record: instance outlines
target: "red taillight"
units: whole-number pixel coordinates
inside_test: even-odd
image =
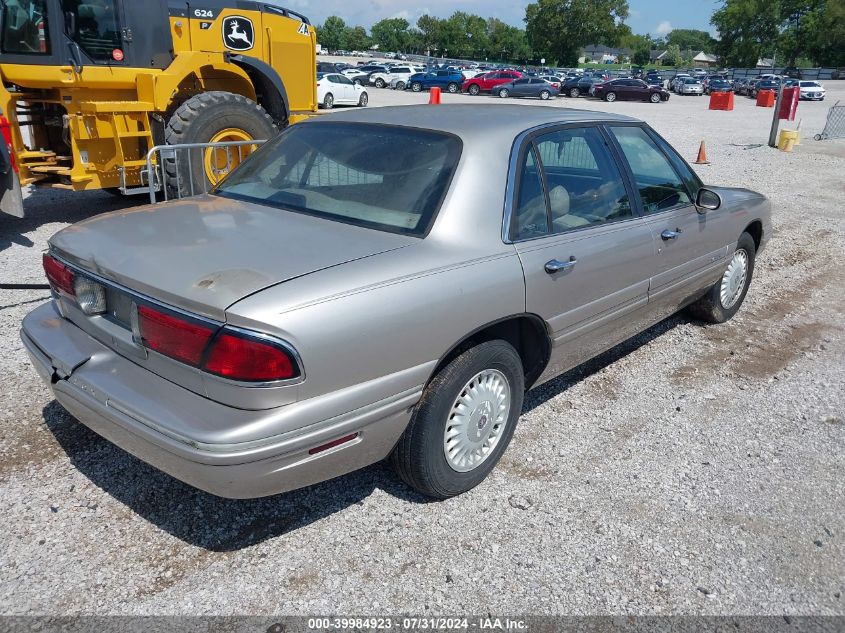
[[[322,445],[309,449],[309,454],[312,455],[322,452],[351,441],[358,437],[358,433],[356,432]]]
[[[42,259],[44,270],[47,278],[53,288],[66,294],[72,296],[74,295],[74,274],[72,270],[50,255],[45,253]]]
[[[185,318],[147,306],[138,306],[138,323],[143,344],[150,349],[180,361],[195,366],[199,365],[207,345],[217,328],[197,321]]]
[[[203,366],[203,370],[229,379],[250,382],[267,382],[294,378],[299,375],[297,365],[288,352],[275,344],[248,336],[228,332],[224,329],[213,341]]]

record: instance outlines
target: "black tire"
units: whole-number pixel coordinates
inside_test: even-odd
[[[420,92],[422,89],[422,84],[419,82],[412,82],[411,85],[411,90],[414,92]]]
[[[324,97],[322,105],[323,109],[333,109],[334,105],[334,98],[332,93],[327,93]]]
[[[165,131],[165,142],[169,145],[209,142],[216,134],[229,128],[241,129],[255,140],[266,140],[272,138],[278,131],[276,123],[260,105],[243,96],[227,92],[211,91],[194,96],[179,107],[168,122]],[[205,172],[201,151],[197,149],[191,157],[190,171],[186,156],[180,155],[178,162],[173,158],[165,158],[164,163],[168,190],[176,197],[190,196],[192,192],[191,185],[193,181],[193,193],[198,194],[213,187]]]
[[[497,94],[501,98],[507,98],[509,95],[509,91],[506,89],[500,89]]]
[[[707,323],[720,324],[730,320],[736,313],[743,303],[753,276],[756,252],[756,246],[753,238],[747,233],[743,233],[738,240],[736,251],[744,250],[747,255],[748,261],[745,282],[740,294],[734,303],[728,308],[723,305],[721,295],[722,277],[713,285],[704,296],[689,306],[688,310],[692,316]]]
[[[662,99],[661,95],[658,93],[653,93],[650,97],[650,101],[653,103],[659,103]]]
[[[468,89],[468,93],[473,96],[477,96],[480,92],[480,87],[476,84],[471,84]]]
[[[611,91],[611,92],[606,93],[604,96],[604,100],[608,102],[615,102],[617,98],[617,97],[616,93]]]
[[[580,89],[576,87],[572,87],[569,92],[569,96],[573,98],[576,98],[580,96]]]
[[[463,352],[437,373],[426,388],[409,424],[390,457],[391,462],[400,478],[408,485],[422,494],[437,499],[445,499],[466,492],[481,483],[493,469],[511,440],[521,411],[524,393],[524,377],[522,363],[515,349],[506,341],[496,340],[483,343]],[[500,440],[487,458],[472,470],[465,472],[454,470],[447,461],[444,449],[444,437],[451,408],[461,391],[474,376],[487,369],[496,369],[504,375],[510,388],[511,402],[509,414]]]
[[[360,95],[358,105],[361,107],[366,107],[368,104],[368,93],[365,91]]]
[[[380,89],[385,87],[386,83],[382,78],[377,78],[374,83],[375,87]]]
[[[396,85],[396,90],[400,90],[404,91],[406,88],[406,83],[402,81],[398,81]]]
[[[547,100],[549,99],[551,95],[550,91],[546,90],[544,90],[540,92],[539,96],[541,100]]]
[[[447,85],[447,91],[452,94],[455,94],[460,91],[460,86],[456,83],[452,82]]]

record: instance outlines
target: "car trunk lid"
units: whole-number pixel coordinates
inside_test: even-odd
[[[224,322],[226,308],[239,300],[266,288],[310,273],[413,244],[417,238],[364,228],[270,207],[213,196],[205,196],[162,205],[130,209],[96,217],[62,230],[50,240],[52,251],[70,263],[137,292],[176,307]]]

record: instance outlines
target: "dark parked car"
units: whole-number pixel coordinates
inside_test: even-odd
[[[560,95],[560,91],[547,81],[536,77],[525,77],[497,86],[494,90],[494,94],[502,98],[513,97],[532,97],[547,100],[551,97]]]
[[[341,73],[345,69],[349,67],[347,64],[341,64],[329,62],[317,62],[317,73]]]
[[[578,97],[582,95],[586,95],[590,93],[590,88],[595,84],[602,81],[594,77],[589,76],[585,77],[575,77],[567,79],[561,88],[561,93],[570,97]]]
[[[593,93],[595,97],[611,102],[618,100],[628,100],[649,101],[656,103],[669,100],[670,93],[661,87],[648,85],[645,81],[638,79],[617,79],[594,86]]]
[[[451,93],[456,93],[460,91],[465,79],[461,72],[456,70],[438,70],[429,72],[413,74],[408,80],[408,86],[412,91],[417,92],[435,87],[445,89]]]
[[[734,90],[733,84],[728,81],[724,79],[713,79],[709,81],[705,91],[709,94],[715,92],[733,92]]]
[[[758,82],[754,85],[751,91],[750,96],[756,98],[759,92],[765,90],[772,91],[776,93],[779,92],[780,86],[780,82],[775,80],[770,79],[766,79]]]

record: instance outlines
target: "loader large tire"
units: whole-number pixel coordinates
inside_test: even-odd
[[[168,121],[165,132],[165,140],[168,145],[246,140],[266,140],[271,138],[279,131],[270,115],[258,104],[243,96],[227,92],[211,91],[194,96],[181,105]],[[217,184],[211,165],[214,161],[229,163],[222,151],[212,155],[212,150],[195,149],[191,151],[190,166],[186,150],[180,151],[178,157],[164,157],[166,183],[170,197],[184,197],[210,190]],[[245,157],[251,147],[247,146],[242,150]],[[233,157],[232,162],[235,168],[239,161]]]

